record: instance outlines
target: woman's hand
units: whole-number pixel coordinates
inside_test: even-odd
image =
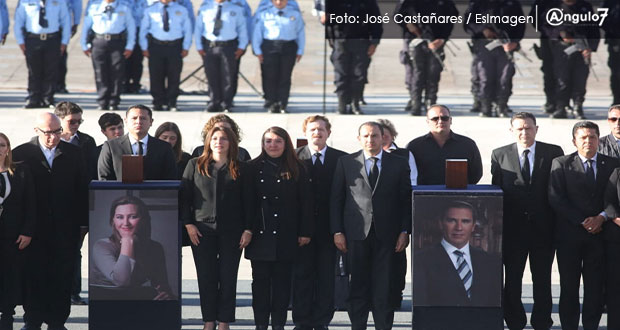
[[[198,246],[200,243],[200,239],[202,235],[196,226],[192,224],[187,224],[185,226],[187,230],[190,240],[194,246]]]
[[[248,246],[252,239],[252,232],[248,230],[246,230],[242,233],[241,238],[239,244],[239,249],[241,250]]]
[[[311,239],[310,237],[298,237],[298,243],[300,247],[306,245],[310,243]]]
[[[157,296],[154,297],[153,300],[172,300],[172,296],[166,291],[162,291],[162,287],[163,286],[159,285],[155,287],[155,289],[158,293]]]
[[[14,243],[18,244],[18,249],[21,250],[25,249],[30,243],[31,241],[31,237],[23,235],[19,235],[19,236],[16,242]]]

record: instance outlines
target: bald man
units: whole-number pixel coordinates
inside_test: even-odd
[[[24,298],[24,329],[40,329],[42,323],[47,323],[49,330],[65,330],[64,324],[70,313],[70,295],[75,256],[81,227],[88,218],[88,203],[87,176],[83,158],[78,147],[59,139],[62,132],[60,119],[52,113],[45,112],[38,115],[34,130],[36,135],[31,141],[21,145],[13,150],[14,161],[21,161],[31,168],[36,194],[37,209],[36,228],[32,241],[31,250],[25,271],[28,291]]]

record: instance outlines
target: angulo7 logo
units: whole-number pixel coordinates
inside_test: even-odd
[[[571,23],[574,25],[591,25],[596,24],[601,27],[605,20],[608,15],[609,8],[597,8],[596,13],[591,12],[583,13],[564,13],[564,10],[560,8],[551,8],[546,14],[546,20],[549,25],[555,26],[559,26],[565,23]]]

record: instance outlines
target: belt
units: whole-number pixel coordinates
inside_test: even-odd
[[[269,43],[278,45],[279,44],[285,44],[296,43],[296,41],[294,40],[273,40],[265,39],[264,38],[263,43]]]
[[[203,37],[201,37],[202,42],[210,47],[220,47],[224,46],[237,45],[239,40],[235,39],[224,41],[212,41],[207,39]]]
[[[95,38],[99,39],[103,39],[107,41],[112,40],[126,39],[126,34],[122,32],[123,33],[113,34],[101,34],[95,33]]]
[[[48,33],[37,34],[26,32],[26,37],[29,38],[34,39],[38,39],[44,41],[48,39],[51,39],[55,38],[60,37],[60,32]]]
[[[183,38],[178,39],[169,41],[159,40],[155,38],[151,37],[149,40],[149,42],[151,42],[155,44],[169,46],[173,46],[182,43],[183,39]]]

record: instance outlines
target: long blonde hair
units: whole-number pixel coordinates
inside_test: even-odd
[[[6,135],[4,133],[0,132],[0,138],[4,139],[7,143],[8,151],[3,165],[8,171],[10,175],[14,175],[15,165],[12,159],[12,150],[11,146],[10,141]]]

